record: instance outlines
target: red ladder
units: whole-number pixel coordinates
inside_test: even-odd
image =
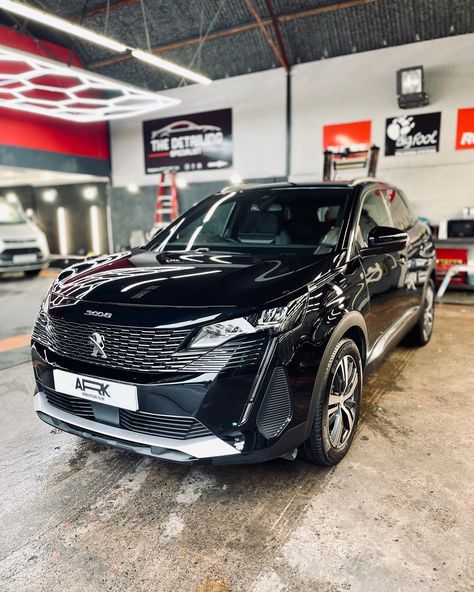
[[[174,172],[169,173],[170,181],[167,186],[165,182],[165,173],[161,173],[159,182],[157,188],[157,197],[155,209],[153,232],[154,233],[166,227],[179,216],[178,197],[176,182],[176,173]],[[169,187],[169,194],[165,194],[165,189]]]

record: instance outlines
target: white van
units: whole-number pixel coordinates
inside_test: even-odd
[[[36,276],[43,268],[47,267],[50,255],[46,236],[33,222],[29,220],[19,204],[13,203],[0,196],[0,273],[15,271],[24,271],[27,276]]]

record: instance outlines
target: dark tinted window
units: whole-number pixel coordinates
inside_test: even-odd
[[[203,248],[207,249],[248,251],[264,249],[282,251],[305,248],[314,253],[329,253],[337,246],[345,214],[348,197],[351,190],[336,188],[300,188],[286,187],[279,188],[231,191],[222,192],[208,198],[186,213],[172,225],[163,231],[147,247],[156,251],[170,250],[188,251]]]
[[[398,191],[393,190],[393,191],[389,193],[389,198],[390,206],[393,218],[394,226],[402,230],[407,230],[413,226],[414,222],[414,216],[407,204],[405,200]]]

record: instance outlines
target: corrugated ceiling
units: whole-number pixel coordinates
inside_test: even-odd
[[[183,45],[175,49],[165,49],[160,55],[179,64],[195,69],[214,79],[270,69],[280,65],[244,0],[108,0],[35,0],[27,3],[64,17],[81,21],[84,25],[135,47],[147,48],[143,8],[145,12],[151,48],[158,48],[177,43]],[[431,39],[474,32],[474,0],[273,0],[273,6],[278,17],[290,64],[300,63]],[[103,64],[104,60],[114,59],[118,55],[89,44],[75,41],[74,46],[85,66],[105,75],[154,90],[176,87],[185,81],[131,59]],[[28,23],[27,30],[34,35],[72,47],[72,40],[62,34]],[[269,19],[266,0],[252,0],[261,19]],[[7,13],[0,11],[0,21],[10,26],[16,24]],[[235,27],[244,29],[240,32],[230,34]],[[220,36],[215,39],[205,39],[216,34]],[[102,10],[109,5],[109,15]],[[274,33],[271,23],[267,29]]]

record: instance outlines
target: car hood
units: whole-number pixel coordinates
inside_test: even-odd
[[[72,266],[59,275],[52,288],[53,300],[64,299],[80,300],[92,303],[143,306],[196,308],[201,307],[227,307],[246,308],[266,305],[306,290],[309,283],[322,281],[330,276],[339,257],[333,254],[307,257],[303,258],[290,254],[264,258],[242,253],[202,252],[181,253],[177,252],[155,253],[138,249],[131,252],[103,257]]]
[[[38,239],[39,229],[32,223],[28,221],[24,223],[12,224],[0,224],[0,240],[2,239],[29,240]]]

